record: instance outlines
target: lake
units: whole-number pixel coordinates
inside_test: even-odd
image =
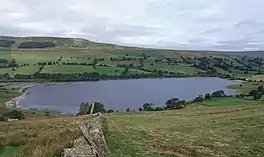
[[[26,90],[29,94],[22,100],[17,103],[23,108],[45,109],[49,109],[67,113],[76,113],[78,110],[81,102],[99,102],[104,104],[107,109],[112,109],[122,111],[126,110],[128,108],[138,110],[144,103],[148,102],[153,103],[157,106],[163,106],[167,100],[176,97],[185,100],[192,100],[196,97],[201,94],[211,93],[218,90],[224,90],[226,94],[234,94],[235,91],[227,89],[226,86],[240,83],[237,81],[233,81],[217,78],[198,78],[175,78],[153,79],[116,80],[92,82],[83,82],[67,83],[51,85],[37,85]]]

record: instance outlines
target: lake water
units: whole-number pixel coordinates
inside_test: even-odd
[[[76,113],[78,110],[81,102],[99,102],[104,104],[107,109],[113,109],[123,111],[127,108],[136,109],[140,108],[144,103],[149,102],[153,103],[157,106],[163,106],[167,100],[174,97],[186,100],[192,100],[196,97],[201,94],[211,93],[217,90],[224,90],[226,94],[232,94],[236,91],[227,89],[226,86],[233,84],[237,84],[240,82],[211,77],[209,78],[177,78],[155,79],[146,79],[124,80],[116,80],[92,82],[84,82],[68,83],[46,86],[48,85],[39,85],[32,87],[27,90],[28,94],[23,100],[19,101],[19,106],[24,108],[47,109],[55,110],[68,113]]]

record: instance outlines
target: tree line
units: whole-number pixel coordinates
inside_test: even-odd
[[[149,78],[155,78],[159,77],[159,76],[153,73],[149,73],[133,74],[127,74],[127,69],[126,69],[120,74],[122,75],[113,75],[99,74],[98,72],[94,72],[86,73],[88,72],[80,73],[63,74],[61,73],[41,73],[37,72],[33,74],[15,74],[14,77],[15,80],[29,80],[40,79],[54,81],[92,81],[107,80],[126,79],[130,79]],[[1,75],[2,77],[7,74],[3,74]]]
[[[161,107],[160,106],[154,107],[156,106],[152,103],[144,103],[141,108],[138,109],[139,112],[144,111],[156,111],[173,110],[182,109],[188,105],[190,104],[197,103],[209,100],[213,98],[216,98],[227,97],[223,90],[219,90],[212,93],[213,94],[208,93],[203,96],[204,95],[200,95],[193,100],[191,101],[180,100],[179,98],[173,98],[166,101],[165,106]],[[93,113],[101,112],[102,113],[107,113],[118,112],[120,111],[115,111],[112,109],[107,110],[103,104],[98,102],[95,102],[94,106],[94,110]],[[82,115],[89,114],[91,109],[92,103],[86,102],[82,102],[80,106],[79,111],[77,114],[78,115]],[[126,112],[136,111],[129,108],[128,109],[127,107]]]
[[[57,46],[53,43],[51,42],[50,42],[23,42],[21,43],[16,47],[21,48],[49,48]]]

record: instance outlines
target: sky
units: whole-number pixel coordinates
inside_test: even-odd
[[[0,35],[23,36],[57,36],[66,37],[83,38],[94,41],[111,43],[121,45],[151,47],[156,48],[206,50],[257,50],[264,49],[264,0],[130,0],[47,0],[43,1],[37,0],[0,0]]]

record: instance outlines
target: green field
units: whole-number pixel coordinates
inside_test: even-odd
[[[233,98],[215,98],[211,100],[210,100],[200,103],[202,105],[210,107],[227,106],[235,106],[252,105],[257,105],[263,103],[261,102],[252,100],[252,97],[250,101],[250,99],[240,99],[232,97]]]
[[[38,63],[44,63],[52,62],[52,65],[45,66],[42,72],[45,73],[60,73],[67,74],[81,72],[99,72],[100,74],[119,75],[121,74],[120,69],[116,67],[122,65],[128,66],[131,65],[137,68],[130,68],[128,75],[148,73],[152,74],[156,71],[161,71],[165,74],[163,76],[179,75],[194,76],[200,73],[211,73],[210,67],[213,67],[214,73],[218,75],[229,75],[229,77],[242,78],[247,78],[255,74],[258,68],[259,70],[264,72],[264,66],[257,66],[253,63],[252,67],[253,71],[246,71],[235,69],[235,67],[241,67],[252,62],[251,58],[241,60],[241,58],[237,56],[233,56],[225,54],[213,53],[197,51],[181,51],[175,50],[153,49],[118,46],[111,44],[96,43],[83,39],[79,39],[82,43],[76,47],[74,40],[76,39],[68,38],[44,37],[21,38],[9,37],[0,37],[4,40],[13,40],[16,42],[11,48],[0,50],[0,59],[5,59],[10,61],[14,58],[19,67],[12,71],[13,68],[4,68],[0,69],[0,73],[9,73],[12,77],[15,74],[34,74],[39,68]],[[40,49],[35,48],[33,49],[20,49],[16,47],[21,43],[30,41],[41,42],[49,41],[55,43],[57,47]],[[88,64],[92,64],[95,59],[100,59],[97,64],[110,66],[112,68],[97,68],[100,70],[94,70],[93,68],[80,65],[81,63]],[[63,63],[75,63],[71,66],[65,67]],[[194,64],[199,64],[203,65],[208,64],[203,67],[194,67]],[[111,58],[118,59],[113,61]],[[140,60],[143,58],[142,64]],[[226,70],[225,66],[229,66]]]
[[[237,90],[237,93],[248,94],[251,90],[255,90],[256,89],[260,86],[263,86],[264,84],[264,82],[244,82],[240,85],[241,84],[233,85],[228,86],[229,89],[232,89]]]
[[[138,156],[147,157],[176,157],[180,156],[203,157],[210,157],[221,156],[226,157],[245,156],[256,156],[260,157],[264,155],[264,151],[263,147],[264,143],[264,134],[263,130],[264,122],[264,106],[260,103],[256,103],[252,101],[238,100],[228,100],[214,100],[206,102],[208,106],[218,106],[216,107],[212,107],[194,106],[188,109],[176,111],[151,112],[131,113],[119,113],[108,115],[108,124],[109,126],[106,138],[111,152],[111,157],[123,156],[134,157]],[[233,106],[222,104],[230,102]]]
[[[95,68],[91,66],[79,65],[61,65],[57,66],[52,65],[50,66],[45,66],[41,72],[42,73],[61,73],[65,74],[76,73],[93,72],[97,72],[101,74],[105,74],[110,76],[115,75],[120,75],[124,70],[124,68],[120,68],[106,67],[102,67],[98,66]],[[140,71],[142,70],[129,69],[128,74],[137,74],[146,73],[148,72]]]
[[[15,97],[19,96],[18,90],[16,89],[12,90],[14,89],[6,88],[0,88],[0,108],[3,108],[5,106],[5,102],[9,101],[10,100]]]
[[[249,79],[253,81],[264,81],[264,75],[253,75],[255,76],[251,76]]]
[[[40,66],[27,66],[23,67],[20,67],[14,68],[14,71],[13,70],[13,68],[6,68],[0,69],[0,73],[2,74],[9,73],[10,75],[19,74],[32,74],[38,71]]]
[[[0,157],[8,157],[6,156],[11,157],[17,157],[15,156],[19,153],[20,149],[18,146],[6,146],[4,147],[0,147]]]

